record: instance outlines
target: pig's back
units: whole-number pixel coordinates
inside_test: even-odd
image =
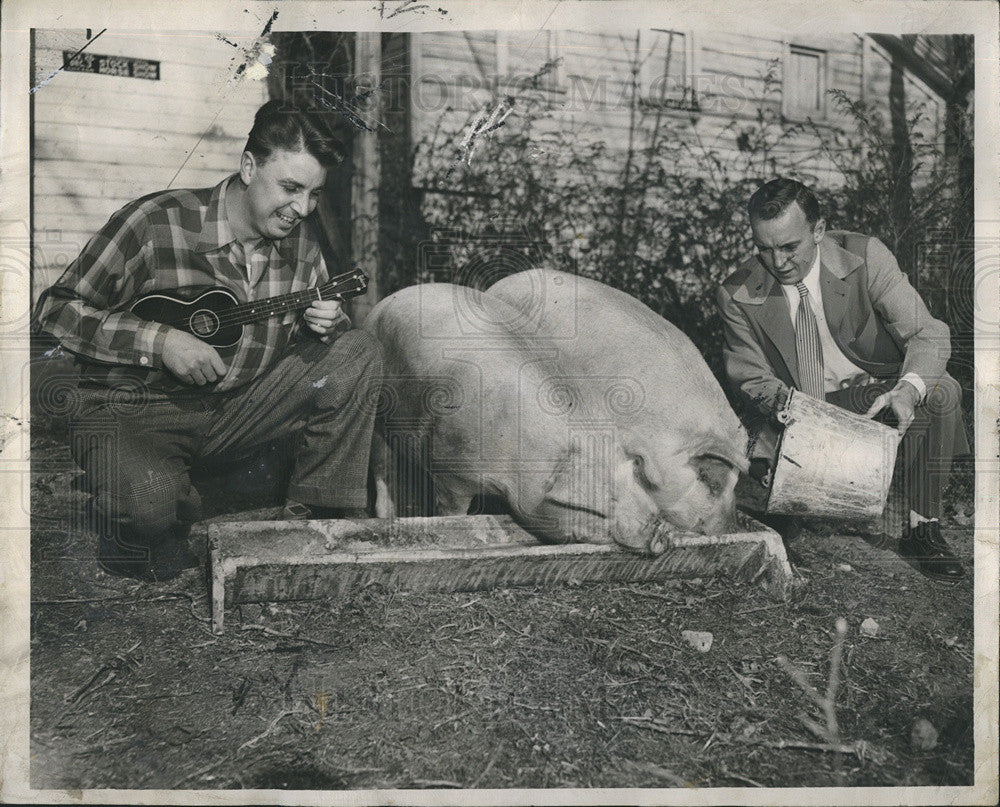
[[[699,350],[681,330],[630,295],[599,282],[550,269],[534,269],[509,276],[488,288],[488,292],[515,306],[522,314],[521,328],[526,332],[534,331],[552,341],[559,350],[560,364],[583,376],[637,381],[643,406],[626,409],[622,419],[638,428],[668,428],[695,436],[715,432],[722,446],[729,446],[739,455],[746,439],[738,419]],[[737,465],[743,463],[742,455],[731,457]]]
[[[407,287],[380,301],[367,317],[363,326],[382,343],[385,363],[385,380],[394,408],[386,417],[418,422],[442,437],[441,444],[450,453],[481,452],[508,462],[529,453],[536,459],[558,457],[565,449],[566,413],[554,413],[539,406],[539,394],[549,380],[563,375],[563,371],[552,361],[551,354],[513,331],[521,318],[516,308],[496,297],[453,284],[437,283]],[[579,410],[587,408],[575,388],[566,404]]]

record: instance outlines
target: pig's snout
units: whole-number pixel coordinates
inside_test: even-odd
[[[647,545],[647,551],[649,555],[657,556],[663,553],[671,543],[672,535],[672,531],[667,521],[659,520],[655,525],[650,535]]]
[[[660,555],[671,545],[673,538],[673,527],[663,519],[655,517],[650,517],[638,528],[629,528],[620,522],[616,522],[611,528],[611,537],[616,544],[635,553],[656,556]]]

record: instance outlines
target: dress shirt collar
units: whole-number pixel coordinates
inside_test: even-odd
[[[820,292],[820,263],[821,263],[819,246],[817,245],[815,256],[809,270],[803,280],[810,294],[818,299]]]
[[[820,249],[817,248],[815,257],[807,273],[802,279],[810,295],[817,303],[821,300],[820,281]],[[800,296],[796,284],[781,284],[785,296],[794,315],[800,300]]]

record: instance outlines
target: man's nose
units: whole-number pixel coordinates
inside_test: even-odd
[[[296,215],[303,218],[307,213],[309,209],[309,204],[310,198],[307,192],[296,196],[292,201],[291,206]]]

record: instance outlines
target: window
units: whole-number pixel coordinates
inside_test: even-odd
[[[784,63],[782,102],[782,111],[787,118],[802,120],[807,118],[821,119],[826,117],[826,52],[791,44],[786,51]]]
[[[516,86],[525,87],[533,84],[533,76],[540,73],[535,86],[539,89],[556,91],[564,88],[562,62],[559,58],[559,39],[557,31],[543,29],[521,30],[499,31],[497,38],[497,73],[501,84],[512,80]]]
[[[693,83],[694,71],[694,49],[691,34],[667,29],[649,29],[640,32],[639,56],[641,60],[641,77],[644,100],[648,103],[683,109],[695,109],[697,105]]]

